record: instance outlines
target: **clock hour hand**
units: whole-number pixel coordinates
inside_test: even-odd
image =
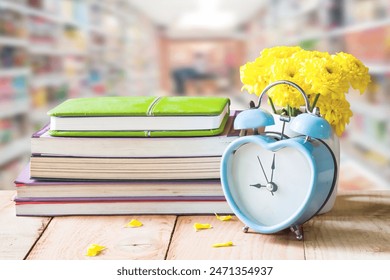
[[[259,156],[257,156],[257,158],[261,167],[263,173],[267,183],[269,183],[269,181],[265,172],[264,168],[262,164]]]
[[[252,185],[249,185],[257,188],[266,187],[265,185],[257,184],[250,184]]]

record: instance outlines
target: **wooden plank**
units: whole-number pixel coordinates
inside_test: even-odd
[[[176,216],[85,216],[55,217],[50,224],[40,239],[29,254],[28,259],[54,259],[59,260],[74,259],[88,259],[92,260],[103,259],[164,259],[166,254],[173,229],[175,224]],[[89,257],[85,256],[88,246],[94,243],[107,247],[97,257]],[[123,226],[133,219],[137,219],[144,224],[141,228],[127,228]]]
[[[36,241],[45,229],[51,218],[31,217],[17,217],[15,214],[15,210],[13,198],[16,193],[13,191],[0,191],[0,260],[20,260],[24,259]]]
[[[300,260],[304,258],[303,242],[297,241],[292,233],[288,230],[272,235],[264,235],[252,232],[244,233],[242,231],[243,224],[235,217],[231,221],[223,222],[218,220],[213,216],[180,216],[178,220],[168,253],[167,259],[183,259],[187,260],[200,259],[217,259],[219,260],[226,259],[293,259]],[[212,225],[212,229],[197,231],[193,228],[193,223],[208,223]],[[211,245],[215,243],[227,242],[231,240],[235,246],[216,248]]]
[[[364,192],[353,192],[341,194],[337,197],[335,207],[330,213],[319,216],[308,222],[304,227],[304,238],[305,254],[307,259],[390,259],[390,191],[368,191]]]

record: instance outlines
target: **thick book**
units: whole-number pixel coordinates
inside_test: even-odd
[[[31,156],[30,161],[30,167],[31,177],[37,179],[76,179],[103,180],[145,180],[200,179],[216,179],[220,178],[220,166],[221,156],[208,157],[148,158],[102,158],[80,157],[42,156]]]
[[[111,96],[105,97],[75,98],[66,100],[48,112],[50,119],[50,134],[56,136],[131,136],[136,137],[199,136],[219,135],[223,130],[229,114],[230,99],[223,97],[198,97],[176,96],[161,97],[139,96]]]
[[[232,213],[231,209],[223,196],[219,197],[162,197],[144,198],[140,197],[93,199],[91,198],[76,198],[70,199],[66,198],[50,199],[33,199],[15,198],[15,208],[17,216],[58,216],[81,215],[121,215],[144,214],[172,214],[176,215],[187,214],[213,214],[215,213],[228,214]]]
[[[140,181],[136,180],[126,181],[89,181],[85,180],[81,181],[44,181],[31,179],[30,174],[30,167],[28,164],[18,176],[15,181],[16,191],[16,195],[20,198],[58,198],[65,197],[69,198],[82,197],[96,198],[113,197],[145,197],[162,196],[166,197],[183,196],[190,196],[194,197],[199,196],[203,197],[210,196],[223,196],[223,190],[219,179],[207,180],[144,180]]]
[[[34,155],[52,155],[65,156],[88,157],[174,157],[209,156],[221,156],[228,145],[234,140],[238,138],[238,131],[234,130],[233,125],[234,119],[236,112],[232,111],[223,131],[220,135],[211,136],[181,137],[154,137],[150,138],[130,137],[55,137],[50,135],[49,130],[49,125],[47,125],[32,135],[31,140],[31,153]]]

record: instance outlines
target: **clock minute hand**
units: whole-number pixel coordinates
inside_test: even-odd
[[[273,155],[273,160],[271,166],[271,171],[272,169],[271,173],[271,177],[270,182],[273,182],[273,177],[275,166],[275,152]]]
[[[263,166],[259,157],[258,155],[257,158],[261,167],[262,171],[267,182],[268,184],[269,182],[269,181],[267,177]]]

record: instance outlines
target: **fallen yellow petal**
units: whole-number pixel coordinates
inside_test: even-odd
[[[107,247],[102,246],[98,244],[90,244],[92,245],[88,245],[90,246],[88,247],[86,256],[94,256],[98,255],[101,251],[105,249]]]
[[[233,242],[231,241],[223,243],[216,243],[211,246],[213,247],[226,247],[233,246]]]
[[[231,215],[223,216],[219,216],[219,215],[215,213],[216,218],[221,221],[228,221],[232,219],[232,216]]]
[[[143,226],[142,222],[139,221],[135,219],[132,219],[129,223],[124,226],[127,227],[139,227]]]
[[[204,224],[198,223],[194,223],[193,227],[198,231],[199,230],[205,229],[209,229],[212,228],[211,224]]]

